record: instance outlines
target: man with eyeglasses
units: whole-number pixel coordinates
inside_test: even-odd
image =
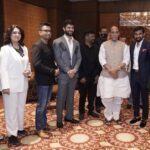
[[[111,40],[109,40],[103,43],[102,44],[100,48],[99,59],[100,62],[102,67],[102,71],[98,82],[97,92],[98,96],[101,96],[103,105],[105,106],[104,114],[105,118],[105,123],[109,126],[112,120],[113,119],[117,124],[121,124],[120,111],[122,102],[122,98],[128,98],[130,94],[130,85],[127,70],[126,72],[126,67],[129,63],[130,57],[129,49],[127,45],[125,43],[118,40],[119,36],[119,31],[118,27],[114,26],[112,26],[110,30],[110,32]]]
[[[54,57],[53,50],[50,44],[49,45],[49,40],[51,37],[51,28],[49,23],[41,23],[39,29],[39,34],[40,38],[34,45],[33,43],[32,52],[32,56],[33,64],[35,72],[35,78],[37,85],[37,93],[38,97],[36,111],[36,126],[37,134],[42,138],[48,138],[49,136],[47,132],[46,134],[47,120],[46,114],[47,110],[47,105],[49,101],[51,98],[52,90],[52,86],[54,82],[55,78],[59,73],[59,71],[56,66],[54,61]]]

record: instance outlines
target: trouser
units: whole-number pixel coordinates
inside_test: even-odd
[[[96,108],[103,107],[103,106],[102,102],[101,97],[96,97],[95,102],[95,106]]]
[[[37,92],[38,98],[36,110],[36,130],[44,130],[42,129],[46,128],[47,120],[47,115],[46,117],[47,109],[47,105],[50,99],[51,99],[52,89],[52,85],[48,86],[37,86]]]
[[[102,99],[102,102],[105,107],[104,114],[105,118],[109,121],[113,119],[116,120],[118,120],[120,116],[121,105],[122,103],[122,98],[118,97],[113,97],[115,98],[106,98]]]
[[[68,79],[66,76],[66,79],[58,79],[58,91],[57,95],[56,108],[57,118],[57,122],[62,122],[62,114],[65,103],[66,101],[66,115],[65,117],[70,120],[74,119],[73,118],[73,113],[74,95],[75,88],[76,86],[77,78],[72,78],[72,79],[68,77]]]
[[[148,118],[149,108],[148,93],[148,89],[147,85],[142,83],[139,77],[139,72],[133,72],[132,80],[131,81],[132,95],[133,101],[134,117],[136,117],[140,116],[140,98],[141,96],[142,108],[142,118],[143,120],[147,120]]]
[[[13,136],[17,136],[18,129],[19,130],[23,130],[24,128],[24,116],[25,106],[27,94],[27,90],[23,92],[13,93],[11,91],[9,95],[5,94],[3,94],[4,105],[5,115],[6,127],[8,134],[8,136],[15,135]]]
[[[96,84],[95,84],[91,81],[87,81],[87,82],[83,84],[81,82],[79,85],[79,91],[80,95],[79,104],[79,113],[85,113],[85,107],[86,95],[88,99],[88,106],[89,112],[93,112],[94,108],[94,100],[96,96]]]

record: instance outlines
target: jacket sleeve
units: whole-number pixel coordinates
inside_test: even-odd
[[[76,56],[77,54],[77,59],[76,63],[74,67],[74,68],[77,72],[79,68],[81,63],[82,59],[80,48],[79,42],[77,45],[77,50],[78,48],[77,52]]]
[[[42,62],[42,60],[41,56],[42,50],[39,45],[36,45],[36,44],[32,46],[32,57],[33,65],[35,69],[36,70],[42,73],[50,74],[54,74],[55,70],[56,69],[45,66]]]
[[[28,51],[27,47],[24,46],[25,55],[27,56],[28,60],[25,70],[27,70],[31,72],[31,65],[29,61]]]
[[[95,67],[94,72],[95,76],[99,76],[101,71],[102,71],[101,63],[100,65],[98,54],[99,56],[99,47],[96,45],[94,46],[95,50],[94,48],[95,52],[94,50],[95,54]]]
[[[62,51],[59,43],[55,41],[53,43],[53,47],[55,58],[57,64],[60,69],[61,70],[66,73],[70,70],[69,66],[67,66],[65,62],[62,60],[61,56],[62,54],[61,53]]]
[[[2,47],[0,53],[0,59],[1,57],[0,62],[1,76],[1,86],[2,90],[7,89],[11,88],[10,87],[8,74],[8,70],[9,58],[9,49],[8,51],[7,47]]]

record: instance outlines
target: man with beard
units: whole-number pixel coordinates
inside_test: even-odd
[[[107,28],[106,27],[102,27],[99,33],[99,37],[96,39],[95,44],[97,47],[97,56],[98,56],[101,44],[107,40],[108,32]],[[100,113],[101,109],[101,107],[104,107],[101,100],[101,97],[96,97],[95,102],[96,112]],[[99,74],[101,72],[102,68],[100,64],[100,62],[98,66],[99,66]]]
[[[106,27],[102,27],[99,33],[99,37],[96,39],[95,43],[100,49],[101,44],[107,40],[108,32],[108,31]]]
[[[99,115],[94,112],[94,105],[93,107],[94,100],[96,96],[96,87],[99,75],[100,74],[99,69],[99,63],[97,53],[97,49],[95,45],[94,46],[95,38],[95,33],[91,31],[89,31],[84,34],[84,43],[80,45],[81,50],[81,54],[82,58],[81,64],[79,70],[79,91],[80,95],[79,104],[79,119],[82,120],[84,119],[85,110],[85,106],[86,96],[88,97],[88,115],[92,116],[93,117],[99,117]]]
[[[74,25],[72,21],[68,19],[64,21],[63,29],[64,33],[64,35],[59,38],[55,40],[54,39],[53,45],[55,56],[56,61],[58,66],[60,70],[60,73],[58,77],[58,92],[56,105],[57,121],[57,127],[59,128],[63,128],[62,115],[63,110],[65,102],[66,102],[66,114],[64,120],[64,121],[69,122],[75,124],[80,122],[74,118],[73,115],[74,108],[73,110],[74,98],[74,93],[76,85],[78,74],[78,70],[81,62],[81,58],[80,47],[79,42],[73,38],[74,29]]]
[[[48,138],[49,136],[45,130],[47,126],[47,119],[46,115],[47,109],[47,105],[49,101],[51,98],[52,90],[52,86],[54,82],[55,76],[57,76],[59,74],[59,70],[57,69],[54,61],[54,57],[53,50],[49,43],[48,44],[50,37],[51,39],[51,28],[49,23],[41,23],[39,28],[39,32],[40,38],[35,44],[33,44],[32,50],[32,54],[33,66],[35,70],[35,78],[37,85],[37,94],[38,98],[36,110],[36,128],[38,135],[42,138]]]
[[[148,83],[150,72],[150,43],[144,39],[145,33],[145,31],[143,27],[139,26],[134,29],[134,36],[135,42],[131,44],[130,48],[131,64],[131,85],[133,102],[134,116],[134,117],[130,122],[130,124],[133,124],[139,121],[140,121],[140,126],[141,128],[145,127],[147,122],[149,109],[148,94]],[[140,96],[141,94],[142,106],[142,119],[140,116]]]
[[[128,98],[130,94],[130,85],[127,70],[126,72],[126,67],[129,63],[130,57],[129,53],[129,49],[127,45],[125,43],[118,40],[119,36],[119,31],[118,27],[114,26],[112,26],[110,30],[110,32],[111,40],[102,43],[101,48],[100,46],[99,60],[103,68],[98,82],[97,90],[97,94],[101,96],[103,105],[105,106],[104,114],[105,118],[105,123],[109,126],[112,120],[113,119],[117,124],[121,124],[120,111],[122,102],[122,98]]]

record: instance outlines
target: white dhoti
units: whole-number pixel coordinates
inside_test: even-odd
[[[127,77],[117,79],[109,78],[101,76],[100,76],[98,81],[97,88],[97,96],[100,96],[102,98],[111,98],[115,97],[128,98],[130,95],[131,91],[130,84],[128,76],[125,76]]]
[[[102,98],[102,102],[105,107],[104,114],[105,118],[109,121],[113,119],[115,120],[119,120],[120,115],[120,111],[122,102],[122,98],[116,97],[112,98],[107,99],[109,98],[103,99]]]
[[[102,102],[105,107],[104,114],[105,118],[109,121],[112,119],[117,120],[119,119],[120,111],[122,102],[122,98],[128,98],[130,95],[131,90],[130,85],[129,79],[128,76],[127,76],[123,78],[116,79],[100,76],[97,87],[97,96],[100,96],[102,98]]]

